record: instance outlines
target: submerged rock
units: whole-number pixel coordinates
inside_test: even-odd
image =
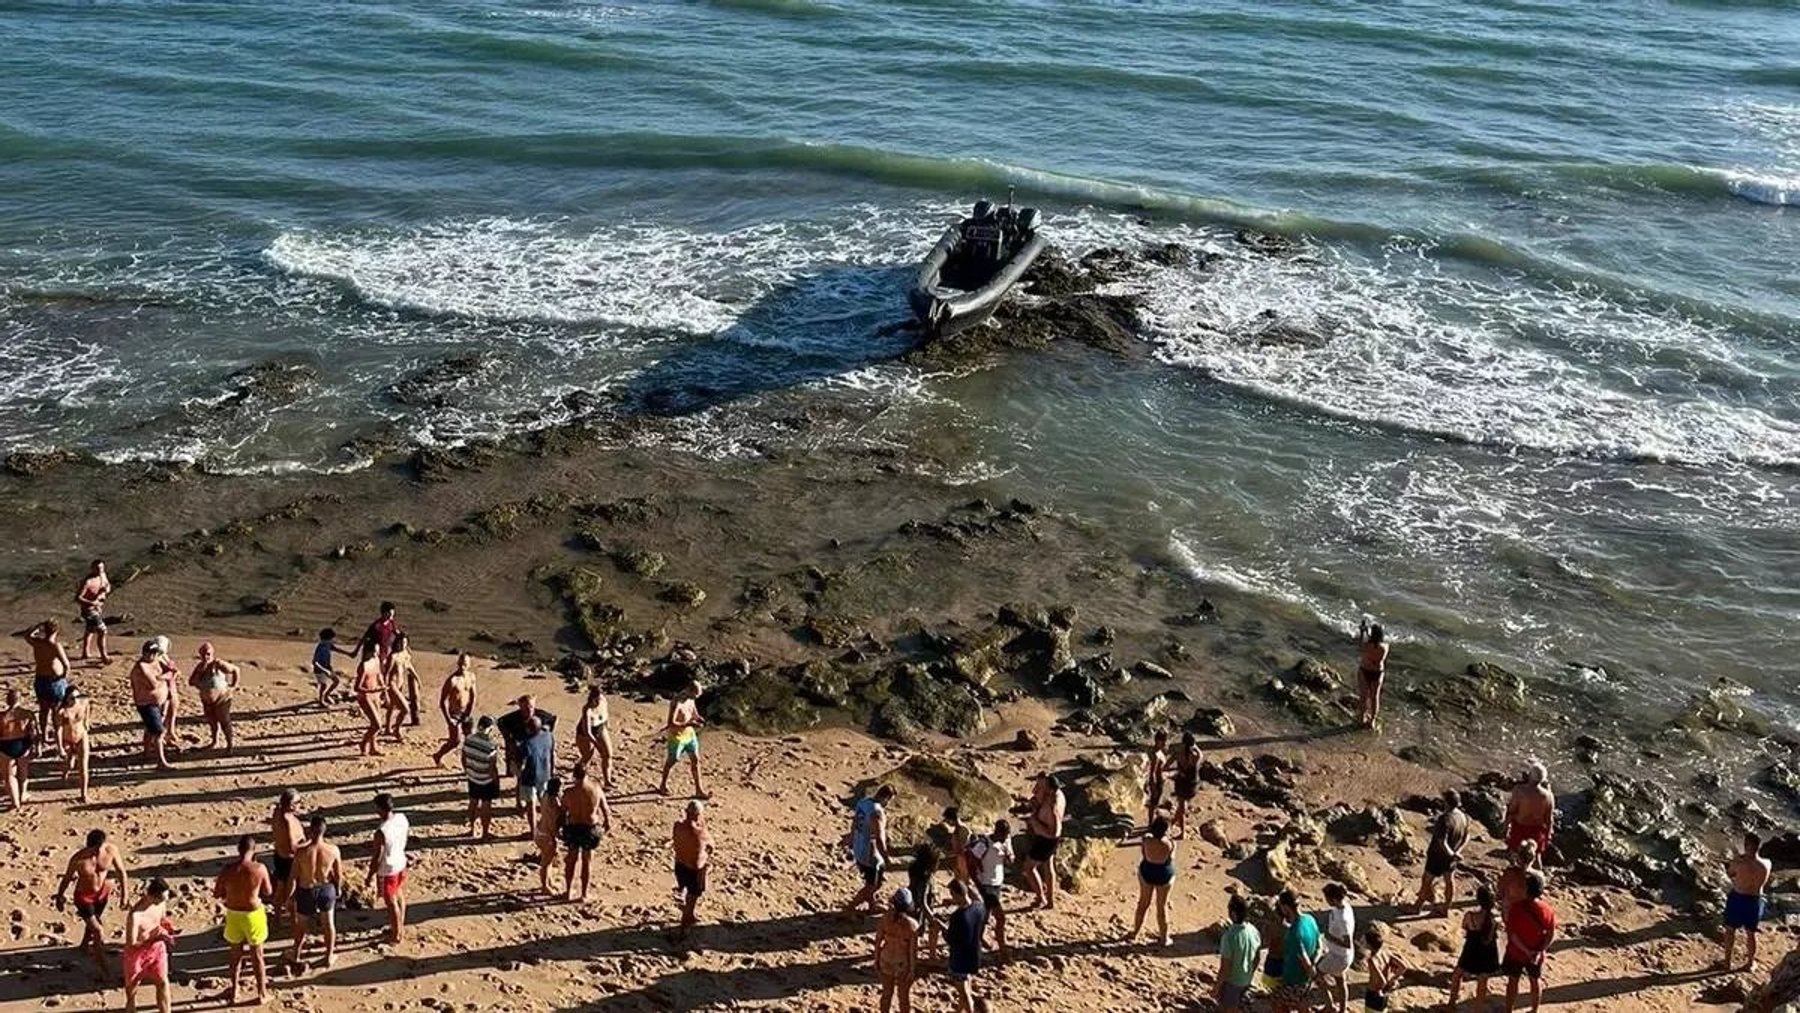
[[[1524,709],[1526,702],[1526,686],[1523,677],[1499,666],[1484,662],[1469,664],[1462,673],[1413,680],[1407,687],[1407,696],[1435,717],[1450,712],[1466,717],[1498,710],[1516,712]]]

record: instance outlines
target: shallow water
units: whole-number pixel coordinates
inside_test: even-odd
[[[746,405],[771,398],[862,406],[832,438],[955,447],[946,477],[996,476],[1116,528],[1133,545],[1202,579],[1274,595],[1344,627],[1372,611],[1404,638],[1461,644],[1561,678],[1570,663],[1608,668],[1627,707],[1729,674],[1783,707],[1800,703],[1786,676],[1800,600],[1795,492],[1800,463],[1799,283],[1800,37],[1788,4],[1258,3],[860,2],[277,4],[17,3],[0,12],[8,95],[0,122],[0,444],[85,447],[115,459],[176,457],[247,472],[360,467],[370,432],[445,444],[607,409],[689,416],[697,450],[727,454],[770,435],[744,432]],[[1174,240],[1222,254],[1209,269],[1166,268],[1141,280],[1154,357],[1122,365],[1075,353],[1020,357],[971,376],[926,375],[898,363],[905,269],[965,201],[1012,187],[1043,208],[1066,249]],[[414,370],[478,349],[480,365],[435,407],[400,402],[388,386]],[[1271,308],[1330,336],[1320,350],[1260,345],[1243,336]],[[273,359],[318,371],[289,391],[242,400],[236,369]],[[1307,257],[1261,258],[1230,240],[1244,223],[1304,239]]]

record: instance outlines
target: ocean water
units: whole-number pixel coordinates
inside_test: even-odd
[[[1791,2],[1525,2],[835,0],[211,3],[14,0],[0,19],[0,447],[80,447],[112,459],[181,458],[221,472],[361,468],[371,433],[446,444],[600,412],[652,412],[688,420],[688,451],[740,453],[769,402],[829,405],[854,424],[809,438],[947,447],[946,482],[989,476],[1111,526],[1150,558],[1348,628],[1371,612],[1408,640],[1466,648],[1554,679],[1602,679],[1629,709],[1729,675],[1780,711],[1800,706],[1790,675],[1800,601],[1800,207],[1800,21]],[[1012,188],[1038,207],[1065,251],[1172,240],[1218,253],[1209,268],[1162,267],[1135,281],[1153,354],[1125,365],[1066,349],[950,376],[898,364],[907,269],[965,202]],[[1258,344],[1258,315],[1272,309],[1330,338],[1317,349]],[[399,379],[454,357],[464,368],[427,403],[394,393]],[[1231,239],[1241,225],[1292,236],[1303,256],[1261,257]],[[285,379],[272,392],[240,371],[260,365]]]

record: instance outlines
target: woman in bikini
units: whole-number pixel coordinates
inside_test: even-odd
[[[602,687],[595,685],[590,688],[576,725],[576,743],[578,750],[578,763],[590,764],[597,753],[603,788],[609,791],[614,788],[612,765],[612,744],[609,728],[609,707]]]
[[[198,663],[189,677],[189,684],[199,692],[204,716],[208,724],[211,737],[208,748],[217,749],[222,731],[225,742],[225,752],[230,753],[234,745],[231,718],[232,699],[241,677],[238,667],[218,658],[212,643],[201,643],[198,653]]]
[[[914,903],[909,889],[895,891],[889,911],[881,917],[875,939],[875,962],[881,984],[879,1007],[881,1013],[890,1013],[897,999],[900,1013],[910,1013],[912,987],[915,978],[920,924],[914,912]]]
[[[1139,880],[1140,891],[1132,928],[1125,938],[1127,942],[1134,941],[1142,929],[1145,918],[1153,901],[1155,905],[1159,945],[1167,947],[1173,942],[1168,930],[1167,907],[1168,894],[1176,873],[1176,853],[1180,832],[1172,832],[1169,818],[1158,814],[1151,820],[1148,829],[1137,842],[1122,842],[1121,847],[1137,846],[1140,850]]]
[[[353,683],[356,700],[366,722],[366,726],[360,741],[359,756],[382,756],[376,742],[382,726],[377,704],[385,693],[383,667],[378,656],[378,646],[374,638],[365,638],[361,645]]]
[[[1374,728],[1379,716],[1385,667],[1389,654],[1389,645],[1386,641],[1385,631],[1380,623],[1371,623],[1366,617],[1362,622],[1358,635],[1359,655],[1359,686],[1361,698],[1360,724],[1366,728]]]
[[[417,674],[406,633],[398,631],[394,638],[391,651],[384,665],[383,726],[387,735],[396,743],[405,741],[400,727],[412,716],[412,723],[417,724],[416,715],[412,715],[408,702],[417,700]]]

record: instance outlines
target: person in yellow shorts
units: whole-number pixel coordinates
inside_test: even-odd
[[[697,701],[703,690],[698,682],[691,682],[670,702],[668,716],[664,730],[667,746],[667,755],[658,794],[669,795],[669,775],[681,759],[686,758],[689,762],[694,787],[693,798],[704,800],[711,798],[703,789],[699,765],[700,744],[698,730],[706,723],[699,713]]]
[[[263,948],[269,936],[268,917],[265,903],[273,898],[273,884],[267,868],[256,859],[254,839],[245,834],[238,841],[238,857],[221,871],[214,884],[214,896],[222,900],[226,909],[223,935],[230,948],[230,983],[225,998],[226,1005],[236,1005],[241,968],[246,957],[252,959],[259,1005],[266,1001],[267,979]]]

